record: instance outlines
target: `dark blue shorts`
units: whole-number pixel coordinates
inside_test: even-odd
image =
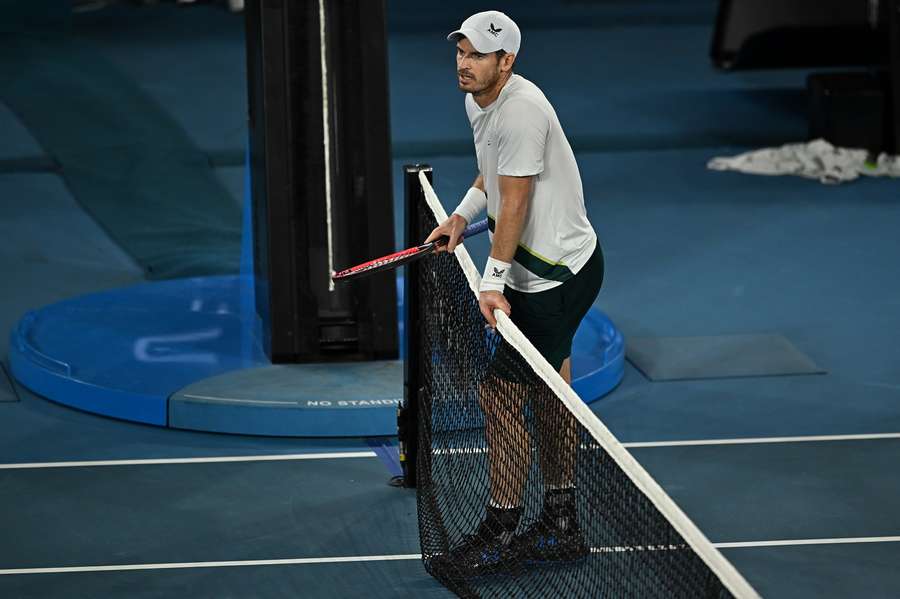
[[[573,339],[578,327],[596,299],[604,278],[604,261],[602,251],[598,240],[596,248],[588,261],[576,275],[556,287],[542,292],[530,293],[520,292],[507,287],[504,294],[511,307],[510,318],[554,368],[559,371],[564,360],[570,356]],[[496,350],[491,369],[503,378],[510,381],[509,369],[519,369],[524,362],[515,350],[504,341]]]

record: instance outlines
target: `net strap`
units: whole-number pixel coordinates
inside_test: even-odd
[[[507,342],[520,354],[539,376],[553,391],[558,399],[567,407],[639,489],[668,520],[675,529],[721,581],[734,597],[740,599],[759,599],[758,594],[728,560],[719,552],[699,529],[623,446],[536,349],[504,312],[496,308],[494,315],[497,321],[497,328]],[[472,291],[478,298],[479,293],[480,275],[464,245],[459,244],[454,253]],[[447,214],[423,171],[419,173],[419,178],[428,205],[439,223],[447,219]]]

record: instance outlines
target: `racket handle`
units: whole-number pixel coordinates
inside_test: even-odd
[[[460,243],[467,237],[479,234],[488,229],[488,223],[487,219],[483,219],[466,227],[460,236]],[[432,245],[433,247],[444,246],[449,242],[449,238],[447,236],[443,236],[428,244],[425,245]],[[424,248],[426,246],[420,246]]]
[[[466,227],[462,235],[464,237],[475,235],[483,232],[488,229],[488,223],[487,219],[483,219]]]

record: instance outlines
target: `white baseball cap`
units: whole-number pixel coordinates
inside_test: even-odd
[[[521,34],[517,24],[509,17],[500,11],[486,11],[472,15],[463,22],[459,29],[449,34],[446,38],[451,41],[456,41],[461,37],[466,37],[478,52],[485,54],[502,50],[512,54],[518,54],[521,42]]]

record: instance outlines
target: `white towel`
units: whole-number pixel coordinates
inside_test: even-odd
[[[840,148],[836,147],[821,138],[808,143],[788,144],[781,147],[758,150],[731,157],[717,157],[708,162],[707,167],[714,170],[734,170],[751,174],[774,175],[792,174],[818,180],[826,184],[836,184],[857,179],[860,175],[877,176],[900,177],[900,156],[893,156],[882,153],[874,160],[870,160],[867,150]]]

